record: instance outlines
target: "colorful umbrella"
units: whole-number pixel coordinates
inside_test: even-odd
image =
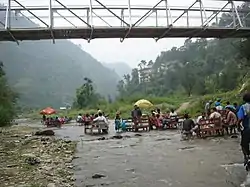
[[[56,113],[55,109],[51,108],[52,107],[48,107],[46,108],[41,111],[40,110],[40,114],[44,115],[48,115],[55,114]]]
[[[136,105],[141,108],[148,108],[153,107],[153,105],[150,101],[143,99],[139,100],[133,105]]]

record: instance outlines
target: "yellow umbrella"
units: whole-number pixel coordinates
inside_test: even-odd
[[[153,105],[150,101],[143,99],[139,100],[133,105],[136,105],[141,108],[149,108],[153,106]]]

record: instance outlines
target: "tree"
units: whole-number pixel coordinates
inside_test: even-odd
[[[17,96],[18,95],[14,93],[7,83],[6,76],[5,78],[5,73],[3,69],[3,64],[4,63],[0,62],[0,126],[3,126],[11,124],[11,121],[14,119],[15,115],[15,107]]]
[[[86,77],[84,79],[85,83],[79,88],[76,91],[76,103],[77,107],[81,108],[85,108],[89,106],[95,106],[98,102],[100,99],[100,95],[96,93],[94,89],[92,80]]]
[[[250,55],[249,51],[250,45],[250,39],[237,39],[233,38],[223,39],[216,39],[208,40],[203,38],[199,38],[196,40],[187,39],[181,47],[174,47],[170,50],[162,51],[155,61],[150,60],[150,61],[141,60],[137,70],[133,69],[129,81],[127,77],[123,83],[123,89],[126,97],[139,93],[144,95],[159,96],[181,92],[184,90],[188,95],[195,94],[202,95],[212,93],[234,90],[249,80],[250,80]],[[212,25],[216,26],[230,26],[233,21],[233,17],[232,12],[228,14],[223,14],[221,19]],[[244,3],[237,9],[245,11],[239,15],[241,19],[248,16],[248,12],[250,11],[250,3]],[[245,19],[243,25],[250,26],[250,19]],[[237,19],[236,24],[240,23]]]

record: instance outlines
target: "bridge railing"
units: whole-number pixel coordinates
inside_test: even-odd
[[[170,27],[174,26],[183,27],[207,27],[211,26],[216,27],[245,27],[243,19],[247,20],[250,19],[249,11],[239,11],[236,5],[233,1],[229,2],[224,1],[220,1],[220,7],[205,7],[203,1],[199,0],[192,0],[193,2],[188,6],[172,6],[168,4],[166,0],[159,0],[156,4],[151,6],[147,5],[141,5],[131,4],[130,0],[126,0],[127,4],[113,5],[107,5],[102,3],[106,1],[94,0],[89,0],[90,4],[86,5],[66,5],[58,0],[49,0],[47,5],[39,5],[35,6],[29,3],[34,1],[16,0],[7,0],[7,4],[0,9],[0,13],[4,16],[2,20],[0,16],[1,25],[6,29],[8,28],[15,29],[27,27],[23,25],[18,24],[18,20],[27,19],[37,24],[36,28],[43,27],[53,28],[64,27],[132,27]],[[223,15],[223,22],[228,24],[220,24]],[[229,16],[225,16],[226,13]]]
[[[3,6],[0,5],[0,30],[6,30],[11,36],[11,31],[29,29],[34,28],[38,29],[45,28],[51,31],[58,28],[87,28],[93,31],[95,28],[122,28],[126,29],[126,33],[122,40],[128,36],[133,28],[143,27],[166,28],[165,30],[156,40],[164,38],[172,28],[176,27],[187,28],[198,28],[204,30],[208,28],[232,28],[236,29],[250,27],[250,12],[248,6],[244,6],[244,2],[226,1],[222,0],[218,1],[200,0],[190,0],[182,1],[182,7],[172,3],[178,0],[158,0],[144,1],[145,5],[139,5],[135,3],[139,0],[120,0],[127,3],[125,4],[112,5],[109,0],[98,0],[89,0],[89,4],[75,5],[66,0],[48,0],[46,5],[40,3],[45,1],[23,0],[6,0]],[[118,1],[113,0],[113,3]],[[152,4],[145,4],[149,2]]]

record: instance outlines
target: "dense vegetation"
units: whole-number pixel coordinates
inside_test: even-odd
[[[188,96],[195,95],[214,94],[220,92],[225,92],[236,89],[240,85],[244,83],[248,77],[250,55],[249,51],[250,43],[250,39],[214,39],[210,40],[204,39],[187,39],[184,44],[184,45],[178,48],[174,47],[170,50],[161,53],[154,62],[152,61],[147,62],[143,60],[138,64],[138,68],[133,69],[131,74],[124,75],[124,79],[119,82],[118,87],[121,97],[125,97],[134,94],[138,94],[158,96],[166,96],[167,94],[186,93]],[[219,23],[219,26],[229,26],[233,21],[231,15],[224,13]],[[246,3],[237,9],[249,10],[249,3]],[[244,23],[246,26],[250,26],[250,23],[247,19]],[[241,14],[242,19],[248,15]]]
[[[15,114],[15,107],[16,99],[16,95],[12,90],[7,83],[6,76],[5,78],[5,73],[3,70],[3,64],[4,63],[0,62],[0,127],[3,126],[10,124]]]

